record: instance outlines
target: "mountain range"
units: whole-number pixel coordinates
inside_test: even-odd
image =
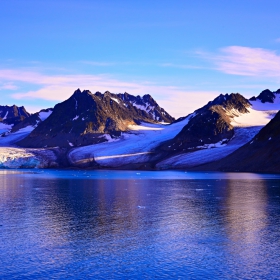
[[[150,169],[154,170],[171,169],[238,171],[271,172],[280,172],[280,160],[278,160],[280,119],[280,89],[276,91],[265,90],[255,97],[247,99],[238,93],[222,94],[187,116],[176,120],[162,108],[158,104],[150,95],[136,96],[127,93],[119,94],[107,92],[103,93],[97,92],[93,94],[88,90],[77,89],[70,98],[48,109],[44,109],[34,114],[28,113],[24,107],[10,106],[0,106],[0,167],[9,168],[39,168],[60,167],[132,169]]]

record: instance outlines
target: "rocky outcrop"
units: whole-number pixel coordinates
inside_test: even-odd
[[[52,108],[47,108],[49,109],[44,109],[36,113],[32,114],[28,117],[24,119],[20,122],[14,125],[11,130],[12,134],[14,132],[20,131],[19,130],[29,126],[36,127],[37,127],[39,123],[40,123],[50,116],[53,110]]]
[[[11,106],[0,106],[0,122],[11,125],[15,125],[19,123],[30,116],[30,115],[23,106],[19,107],[15,105]]]
[[[251,106],[248,100],[241,95],[237,93],[233,94],[220,95],[203,107],[195,111],[192,115],[189,122],[183,128],[173,139],[162,144],[159,148],[159,150],[166,151],[170,151],[170,153],[177,153],[181,151],[186,151],[196,149],[200,149],[207,145],[219,142],[222,144],[226,143],[234,136],[234,128],[231,124],[231,119],[235,116],[249,112],[248,109]]]
[[[278,91],[273,92],[268,89],[267,89],[263,91],[256,97],[254,96],[248,100],[254,101],[259,100],[263,103],[269,102],[270,103],[274,103],[274,101],[276,97],[277,94],[280,94],[280,89],[276,90]]]
[[[260,131],[252,140],[228,156],[221,160],[204,165],[196,168],[198,170],[209,170],[230,171],[253,172],[265,172],[280,173],[280,160],[279,156],[280,150],[280,112],[278,112],[274,118],[264,127]]]
[[[140,124],[142,122],[172,122],[174,119],[157,104],[152,97],[148,95],[135,97],[126,93],[124,94],[113,94],[109,92],[102,93],[98,92],[94,94],[87,90],[81,92],[78,88],[69,99],[55,106],[52,114],[43,122],[39,123],[29,136],[18,143],[21,147],[68,147],[81,146],[103,142],[108,140],[105,134],[107,134],[114,138],[120,136],[122,132],[129,130],[130,125]]]

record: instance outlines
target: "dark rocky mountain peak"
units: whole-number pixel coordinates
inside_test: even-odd
[[[280,89],[276,90],[278,91],[273,92],[268,89],[267,89],[263,91],[256,97],[254,96],[248,100],[253,101],[259,100],[263,103],[267,103],[266,102],[270,103],[274,103],[274,101],[276,97],[277,94],[280,94]]]
[[[181,151],[191,151],[194,149],[199,149],[207,147],[208,145],[217,143],[224,144],[230,140],[234,135],[234,128],[231,124],[232,118],[238,115],[249,112],[248,109],[251,105],[248,100],[238,93],[233,93],[231,94],[221,94],[212,101],[208,102],[208,104],[197,110],[191,115],[189,116],[190,120],[174,138],[162,144],[158,149],[171,153],[177,153]]]
[[[142,97],[138,95],[139,96],[134,96],[129,94],[126,92],[123,94],[117,94],[117,97],[121,99],[124,103],[126,107],[132,108],[131,105],[135,108],[136,108],[145,112],[155,121],[160,122],[165,122],[170,123],[175,121],[175,119],[167,113],[164,109],[160,107],[157,103],[152,97],[151,95],[147,94]]]
[[[18,124],[26,118],[30,116],[30,115],[23,106],[19,107],[15,105],[11,106],[0,106],[0,122],[1,122],[12,125]]]
[[[221,94],[216,98],[212,101],[211,101],[205,106],[202,109],[210,108],[211,106],[218,105],[222,106],[225,110],[229,110],[234,109],[240,112],[240,113],[244,113],[248,112],[247,107],[248,109],[251,105],[249,101],[240,94],[238,93],[233,93],[229,94],[224,94],[226,95]]]
[[[82,146],[107,141],[103,134],[109,134],[113,137],[118,137],[123,132],[129,130],[129,126],[139,124],[142,122],[171,122],[175,119],[166,112],[149,96],[142,97],[138,96],[136,97],[127,93],[121,94],[114,94],[107,91],[103,94],[99,92],[93,94],[88,90],[82,91],[78,88],[70,98],[55,106],[51,115],[37,126],[28,137],[22,140],[19,145],[26,147],[51,147],[58,146],[63,147]]]
[[[53,112],[53,108],[49,108],[47,109],[43,109],[36,113],[32,114],[28,117],[13,126],[11,132],[15,132],[26,127],[30,126],[37,127],[39,123],[46,120],[51,114]]]

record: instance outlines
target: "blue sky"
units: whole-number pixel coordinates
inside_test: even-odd
[[[137,95],[151,94],[166,110],[176,117],[186,115],[206,103],[220,93],[239,92],[248,98],[265,89],[277,90],[280,86],[280,42],[279,15],[280,1],[246,0],[226,1],[222,0],[178,1],[144,1],[47,0],[10,0],[0,2],[0,33],[1,37],[0,52],[0,105],[24,105],[29,111],[34,112],[42,108],[50,107],[70,96],[76,88],[87,89],[94,91],[128,92]]]

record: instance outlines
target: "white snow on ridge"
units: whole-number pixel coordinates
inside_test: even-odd
[[[8,111],[7,111],[3,119],[4,121],[6,119],[8,115]]]
[[[112,100],[119,104],[120,103],[118,99],[116,98],[111,97]]]
[[[245,127],[260,126],[264,126],[274,117],[277,112],[278,111],[272,110],[265,111],[257,110],[252,108],[248,108],[246,109],[250,112],[249,113],[239,114],[239,116],[234,116],[236,117],[232,118],[231,125],[235,127]]]
[[[145,103],[145,107],[144,105],[140,105],[135,103],[131,103],[133,106],[139,109],[148,113],[152,110],[154,110],[155,107],[154,106],[150,106],[150,104]]]
[[[54,111],[50,110],[46,112],[43,111],[39,112],[39,117],[41,120],[42,121],[43,121],[49,117],[52,113]]]

